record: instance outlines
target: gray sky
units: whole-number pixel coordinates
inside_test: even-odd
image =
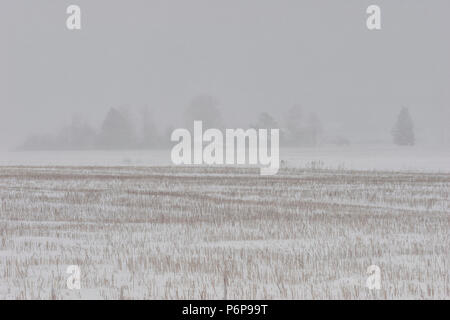
[[[43,0],[2,0],[0,6],[0,147],[13,147],[30,133],[55,131],[68,121],[73,114],[83,114],[94,126],[98,126],[109,107],[124,105],[136,106],[149,105],[164,124],[175,122],[191,98],[199,94],[211,94],[219,100],[225,120],[232,126],[246,126],[262,111],[268,111],[280,120],[288,108],[295,104],[318,113],[325,126],[351,137],[386,138],[401,106],[409,107],[419,135],[428,139],[439,138],[450,124],[450,43],[448,39],[450,28],[450,0],[371,1],[357,0],[291,0],[127,0],[65,1]],[[66,29],[66,6],[77,3],[82,9],[82,30],[73,32]],[[371,4],[379,4],[382,10],[382,31],[369,31],[366,27],[366,7]]]

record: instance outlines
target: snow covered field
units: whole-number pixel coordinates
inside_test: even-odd
[[[280,160],[284,160],[284,164],[289,167],[364,170],[413,171],[440,172],[450,172],[450,148],[438,147],[408,147],[384,146],[355,146],[336,147],[304,148],[293,149],[283,147],[280,151]],[[40,151],[18,152],[0,152],[0,166],[79,166],[164,166],[172,164],[169,149],[160,150],[100,151]]]
[[[315,169],[282,169],[277,176],[261,177],[256,169],[157,167],[0,167],[0,298],[55,299],[90,298],[119,299],[136,298],[153,299],[157,298],[230,299],[315,299],[321,298],[366,299],[406,298],[427,299],[450,299],[450,203],[449,199],[450,173],[361,171],[316,169],[323,166],[314,164]],[[374,264],[381,268],[381,291],[366,289],[367,267]],[[67,265],[78,265],[81,269],[81,291],[67,290]],[[143,154],[134,153],[143,162],[147,161]]]

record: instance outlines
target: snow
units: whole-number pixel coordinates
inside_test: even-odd
[[[449,174],[307,170],[283,170],[278,177],[262,178],[253,170],[230,170],[233,174],[224,175],[228,170],[219,169],[156,167],[99,167],[56,167],[34,168],[0,167],[0,275],[0,299],[221,299],[224,295],[224,276],[228,278],[227,295],[228,299],[448,299],[449,259]],[[378,265],[382,273],[382,289],[378,292],[369,291],[365,286],[367,266]],[[67,266],[76,264],[81,268],[81,291],[67,290]],[[224,178],[209,178],[215,171]],[[192,178],[183,178],[189,171]]]
[[[281,148],[280,153],[280,159],[286,167],[302,167],[322,169],[376,170],[395,171],[450,172],[450,147],[425,147],[421,146],[407,147],[385,146],[367,146],[351,145],[353,146],[335,147],[300,148]],[[32,151],[10,152],[0,152],[0,166],[161,166],[172,165],[170,157],[171,149],[153,150],[90,151]]]
[[[450,172],[450,147],[423,147],[419,146],[411,147],[381,146],[350,146],[346,147],[311,148],[307,149],[284,149],[281,153],[281,159],[287,160],[287,166],[316,167],[327,169],[375,170],[398,171],[415,171],[438,172]]]

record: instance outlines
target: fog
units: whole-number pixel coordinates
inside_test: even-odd
[[[80,0],[64,1],[41,0],[37,1],[3,0],[0,5],[0,148],[15,148],[32,134],[56,133],[76,116],[84,119],[97,131],[110,108],[141,110],[145,106],[151,111],[152,119],[160,134],[168,140],[165,128],[183,125],[184,112],[194,98],[205,95],[213,97],[227,127],[244,127],[256,122],[261,111],[273,116],[282,128],[290,107],[298,105],[307,113],[314,112],[320,119],[324,132],[330,136],[341,136],[353,142],[391,142],[391,130],[402,107],[407,107],[413,121],[417,144],[437,144],[448,147],[450,139],[450,44],[448,34],[450,30],[450,1],[316,0],[312,1],[258,0],[114,1],[108,0],[84,1]],[[82,31],[69,31],[66,27],[66,9],[69,4],[78,4],[82,11]],[[366,26],[366,7],[377,3],[381,8],[382,30],[369,31]]]

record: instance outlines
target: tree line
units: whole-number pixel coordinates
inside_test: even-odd
[[[71,123],[63,127],[57,134],[37,135],[29,136],[19,148],[23,150],[79,150],[100,149],[104,150],[125,149],[145,149],[162,148],[170,146],[170,134],[174,128],[169,126],[161,133],[155,124],[158,119],[154,117],[148,107],[144,107],[132,113],[129,108],[110,108],[98,129],[94,129],[88,122],[79,117],[73,117]],[[289,147],[316,146],[325,142],[338,145],[347,145],[351,142],[344,137],[324,137],[322,123],[318,115],[314,112],[309,112],[298,105],[294,105],[286,112],[284,121],[280,123],[269,113],[263,112],[258,115],[253,123],[249,124],[247,128],[263,129],[280,128],[280,145]],[[213,97],[205,95],[195,97],[187,107],[183,114],[184,127],[190,128],[195,120],[202,120],[205,128],[225,128],[218,101]],[[412,120],[407,108],[402,108],[392,130],[393,142],[398,145],[413,145],[415,141]]]

